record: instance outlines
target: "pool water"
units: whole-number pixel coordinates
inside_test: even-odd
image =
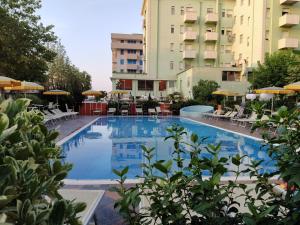
[[[234,133],[212,127],[190,120],[178,117],[166,118],[140,117],[104,117],[99,119],[91,125],[84,129],[62,145],[65,161],[73,164],[73,168],[68,175],[68,179],[94,180],[103,179],[116,179],[117,177],[112,171],[113,168],[119,170],[129,165],[129,172],[127,177],[132,179],[141,174],[142,172],[140,165],[143,161],[142,145],[149,147],[155,147],[155,151],[154,160],[167,160],[171,159],[173,150],[173,144],[171,140],[163,141],[168,134],[166,129],[176,123],[185,128],[189,135],[195,132],[200,137],[207,137],[205,144],[216,144],[221,143],[221,156],[229,157],[237,154],[250,156],[243,161],[243,167],[246,167],[250,160],[257,160],[266,159],[262,166],[262,171],[270,172],[274,170],[274,162],[270,160],[265,150],[261,146],[260,141]],[[189,154],[184,154],[186,164],[189,160]],[[208,152],[202,152],[203,156]],[[227,176],[233,175],[229,172]]]

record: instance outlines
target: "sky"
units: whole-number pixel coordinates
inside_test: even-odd
[[[55,25],[54,31],[65,47],[71,62],[81,70],[87,71],[92,77],[92,83],[93,89],[111,91],[111,83],[110,78],[112,74],[111,51],[111,41],[110,37],[111,33],[142,33],[142,19],[140,15],[142,4],[142,0],[42,0],[42,7],[39,13],[45,25]]]

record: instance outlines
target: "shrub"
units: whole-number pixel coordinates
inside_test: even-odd
[[[213,100],[212,92],[216,91],[220,86],[219,85],[217,82],[208,80],[204,80],[200,79],[197,85],[193,86],[193,93],[194,99],[195,99],[205,104]]]
[[[18,99],[14,101],[10,99],[2,102],[0,114],[0,224],[49,225],[61,225],[65,224],[74,225],[80,224],[77,217],[77,213],[83,210],[85,206],[83,203],[76,203],[64,199],[59,195],[58,190],[63,185],[62,180],[66,177],[68,172],[71,168],[71,164],[63,164],[61,160],[62,157],[60,148],[55,145],[55,140],[59,134],[54,131],[48,131],[43,122],[43,116],[38,111],[26,111],[31,100],[25,99]]]
[[[114,171],[119,177],[120,186],[114,190],[122,197],[116,202],[115,206],[120,212],[129,224],[162,224],[175,225],[187,224],[230,225],[298,225],[300,220],[300,177],[299,172],[300,166],[299,145],[300,133],[299,110],[291,113],[284,109],[276,116],[271,119],[272,123],[258,123],[254,128],[269,126],[279,127],[280,133],[277,137],[264,136],[268,149],[269,156],[277,162],[277,170],[271,173],[261,172],[260,167],[263,161],[252,161],[248,156],[220,157],[220,145],[215,146],[211,145],[203,147],[203,139],[194,134],[188,137],[184,128],[175,125],[167,130],[171,135],[165,139],[170,139],[174,142],[173,158],[168,161],[154,161],[154,148],[143,147],[144,157],[142,183],[127,189],[125,184],[128,167],[120,171]],[[288,189],[284,198],[273,192],[273,186],[268,180],[278,174],[282,180],[287,183]],[[251,189],[248,185],[236,183],[242,173],[247,173],[251,178],[256,180],[255,188]],[[228,172],[234,173],[233,178],[227,183],[223,183],[220,178]],[[138,210],[142,197],[149,203],[145,207]],[[183,161],[182,153],[188,154],[190,159],[188,164]],[[243,167],[242,163],[245,159],[251,162],[247,169]],[[227,167],[228,163],[232,163],[235,167],[232,172],[233,167]],[[199,155],[203,151],[207,153],[203,156]],[[247,207],[241,212],[241,206]],[[291,125],[295,129],[288,129]],[[204,176],[209,173],[209,177]]]

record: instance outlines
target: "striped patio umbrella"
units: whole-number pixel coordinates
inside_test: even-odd
[[[43,91],[44,89],[44,87],[43,86],[33,82],[28,82],[24,81],[18,86],[7,87],[3,88],[6,90],[13,91]]]
[[[70,92],[65,91],[61,90],[60,90],[54,89],[56,90],[50,90],[43,93],[45,95],[52,95],[56,96],[56,102],[58,106],[58,96],[63,96],[63,95],[67,96],[65,95],[70,95]]]
[[[217,95],[228,96],[242,96],[242,94],[235,92],[234,92],[227,90],[219,90],[212,92],[213,95]]]
[[[300,90],[300,81],[298,82],[297,82],[284,86],[284,89],[295,91],[299,92]]]
[[[5,76],[0,76],[0,88],[9,87],[19,86],[21,85],[21,81],[16,80]]]
[[[82,95],[87,96],[104,96],[104,93],[101,91],[90,90],[82,92]]]

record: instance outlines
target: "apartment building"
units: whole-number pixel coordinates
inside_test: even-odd
[[[138,85],[134,89],[137,96],[143,92],[150,92],[157,96],[163,96],[175,91],[181,91],[187,98],[192,97],[192,88],[201,79],[216,80],[222,88],[242,93],[247,92],[249,85],[248,76],[259,62],[264,63],[265,54],[284,49],[299,49],[300,29],[299,23],[300,7],[300,0],[178,0],[144,0],[142,8],[144,40],[144,75],[139,77]]]
[[[119,89],[124,90],[132,91],[133,88],[137,85],[136,83],[137,81],[133,78],[136,77],[143,76],[143,34],[128,34],[112,33],[111,36],[112,63],[113,78],[111,78],[113,85],[113,90]]]

